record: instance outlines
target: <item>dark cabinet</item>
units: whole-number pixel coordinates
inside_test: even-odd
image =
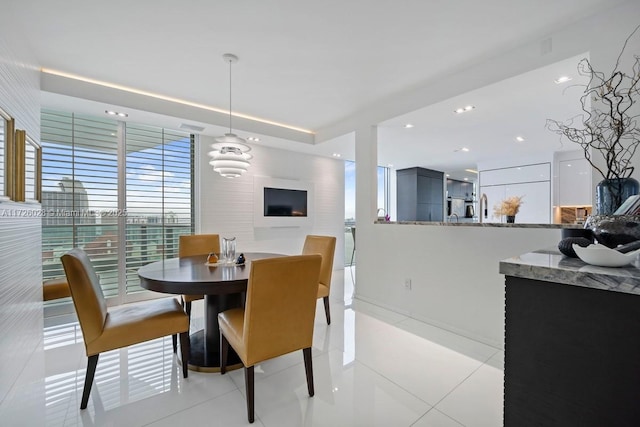
[[[443,172],[416,167],[397,171],[397,213],[399,221],[434,221],[438,222],[443,221],[444,215],[444,176]]]
[[[460,181],[451,179],[447,179],[447,191],[448,197],[466,199],[471,200],[473,196],[473,183],[465,181]]]
[[[637,401],[640,394],[640,364],[637,359],[640,352],[640,296],[624,291],[618,292],[510,276],[506,276],[505,356],[504,369],[504,426],[640,426],[640,406]],[[623,283],[609,276],[612,286]]]

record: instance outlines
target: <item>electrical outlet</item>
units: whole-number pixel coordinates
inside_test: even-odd
[[[404,288],[407,290],[411,290],[412,288],[412,283],[410,278],[406,278],[404,281]]]

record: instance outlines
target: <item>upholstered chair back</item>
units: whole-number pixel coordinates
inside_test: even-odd
[[[336,241],[336,237],[330,236],[307,235],[304,244],[302,252],[303,255],[314,254],[320,254],[322,257],[322,262],[320,274],[319,283],[324,285],[328,288],[330,287],[333,265],[334,256]]]
[[[212,252],[220,255],[220,240],[218,234],[195,234],[193,235],[181,235],[179,238],[179,257],[183,257],[197,255],[205,255]]]
[[[297,350],[312,347],[314,319],[321,259],[320,255],[294,256],[256,260],[252,262],[244,314],[243,336],[246,352],[245,366],[250,366],[262,361]]]
[[[83,334],[85,343],[85,347],[101,335],[107,318],[107,305],[99,280],[91,263],[86,253],[81,248],[74,248],[60,258],[63,265],[75,308]]]

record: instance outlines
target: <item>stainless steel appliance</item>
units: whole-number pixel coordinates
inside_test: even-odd
[[[474,207],[472,203],[467,202],[466,204],[465,211],[465,218],[472,218],[475,216]]]

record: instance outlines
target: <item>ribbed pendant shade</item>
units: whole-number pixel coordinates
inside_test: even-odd
[[[231,65],[239,60],[236,55],[230,54],[223,54],[223,60],[229,63],[229,132],[222,136],[215,138],[216,142],[211,145],[212,150],[208,154],[211,158],[209,164],[213,166],[213,170],[228,178],[232,178],[240,176],[247,170],[250,165],[249,160],[253,157],[247,152],[252,149],[247,145],[245,140],[239,137],[232,132],[232,117],[231,76]]]

